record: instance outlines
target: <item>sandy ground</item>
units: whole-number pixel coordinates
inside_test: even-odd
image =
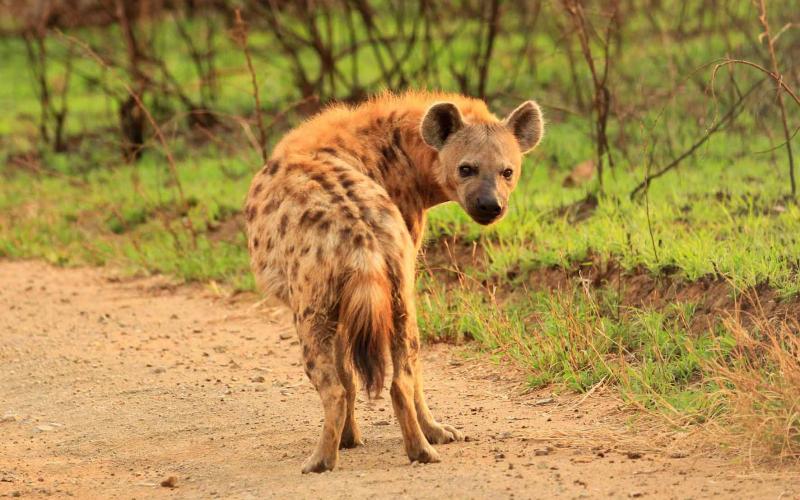
[[[409,465],[388,397],[372,401],[359,400],[358,415],[367,446],[342,451],[338,470],[320,475],[300,475],[301,464],[316,442],[322,418],[318,397],[303,375],[297,342],[282,313],[242,300],[221,299],[208,288],[171,286],[163,277],[120,281],[101,269],[56,269],[37,262],[0,262],[0,497],[150,498],[155,497],[206,498],[352,498],[550,498],[554,497],[791,498],[800,494],[798,475],[760,471],[696,448],[692,441],[626,424],[629,417],[612,397],[599,390],[587,397],[522,393],[520,374],[465,357],[465,348],[425,345],[424,365],[430,404],[437,418],[464,430],[470,440],[438,447],[442,464]],[[160,485],[173,475],[173,487]]]

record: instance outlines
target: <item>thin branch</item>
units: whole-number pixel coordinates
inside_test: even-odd
[[[237,8],[235,12],[235,29],[234,34],[235,40],[240,46],[244,53],[249,73],[250,73],[255,105],[256,124],[259,132],[259,143],[260,153],[263,161],[266,162],[267,158],[267,148],[266,150],[267,138],[266,131],[264,127],[261,111],[261,104],[258,84],[250,53],[248,46],[247,27],[241,16],[241,11]]]
[[[645,179],[634,188],[630,194],[630,199],[634,200],[641,191],[649,189],[650,184],[653,180],[662,176],[678,166],[683,160],[690,156],[708,140],[711,136],[720,131],[723,126],[734,119],[740,112],[741,105],[748,96],[765,80],[761,80],[755,84],[744,94],[737,101],[726,113],[723,117],[707,130],[705,134],[683,153],[668,164],[653,174],[646,174]]]
[[[167,160],[170,174],[178,194],[180,203],[188,213],[190,207],[186,199],[178,173],[177,167],[171,149],[161,128],[137,93],[131,87],[125,80],[117,75],[113,68],[109,67],[101,57],[87,44],[81,40],[70,35],[65,34],[59,30],[55,32],[63,39],[81,48],[88,56],[94,60],[101,66],[109,70],[114,74],[130,96],[141,110],[152,127],[157,138],[162,147]],[[187,216],[185,219],[191,234],[193,243],[196,248],[197,243],[196,240],[197,235],[190,217]]]
[[[716,75],[717,71],[722,67],[733,64],[739,64],[749,66],[757,69],[765,74],[776,82],[776,85],[780,86],[787,94],[791,96],[794,101],[800,106],[800,99],[792,89],[792,88],[787,85],[780,74],[776,74],[756,63],[750,61],[737,59],[726,59],[714,66],[713,75]]]
[[[793,198],[796,194],[796,184],[794,172],[794,161],[789,128],[787,121],[787,115],[783,99],[782,89],[783,77],[779,70],[775,48],[768,21],[765,0],[760,0],[759,5],[760,14],[759,20],[764,28],[764,34],[766,39],[772,67],[772,72],[777,78],[777,87],[776,89],[778,104],[781,114],[781,119],[786,143],[791,193]]]

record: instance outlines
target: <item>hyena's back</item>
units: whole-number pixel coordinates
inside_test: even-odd
[[[349,352],[368,390],[377,392],[382,385],[384,372],[383,353],[392,333],[392,298],[403,284],[405,270],[413,266],[413,246],[400,213],[381,186],[331,153],[320,155],[296,155],[271,159],[255,178],[249,192],[245,211],[252,268],[260,289],[286,303],[292,311],[307,357],[315,355],[308,350],[334,348]],[[303,339],[303,331],[322,336],[327,338]],[[337,335],[337,329],[342,345],[338,347],[330,343]]]

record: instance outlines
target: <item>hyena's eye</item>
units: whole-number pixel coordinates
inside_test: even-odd
[[[505,179],[509,180],[512,178],[513,174],[513,170],[509,168],[506,168],[506,169],[502,171],[502,175]]]
[[[466,178],[476,174],[477,172],[477,168],[471,165],[467,164],[460,165],[458,170],[459,174],[462,178]]]

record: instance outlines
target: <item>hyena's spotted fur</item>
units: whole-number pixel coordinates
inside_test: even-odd
[[[480,223],[489,223],[503,215],[508,195],[518,180],[521,154],[535,146],[543,134],[540,108],[529,100],[501,122],[490,113],[483,102],[456,95],[412,93],[399,96],[385,95],[354,108],[334,107],[313,118],[284,137],[252,183],[245,208],[252,268],[263,292],[282,300],[292,311],[308,376],[321,395],[324,411],[323,433],[317,448],[303,466],[303,472],[318,472],[335,468],[339,449],[363,443],[354,414],[357,372],[370,394],[376,394],[383,386],[386,352],[391,356],[393,371],[390,393],[408,456],[412,461],[433,462],[440,460],[432,445],[464,439],[460,431],[435,421],[425,402],[418,354],[419,342],[414,301],[414,266],[428,208],[449,200],[458,202]],[[464,161],[471,173],[465,176]]]

